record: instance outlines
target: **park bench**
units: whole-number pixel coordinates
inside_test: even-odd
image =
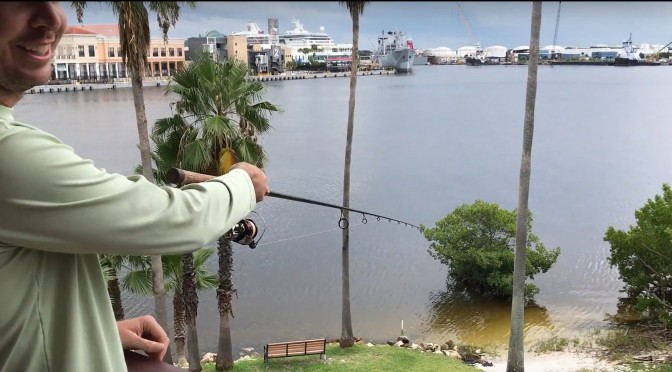
[[[264,346],[264,363],[268,364],[270,358],[277,358],[320,354],[320,360],[325,359],[326,361],[326,339],[313,339],[311,340],[305,340],[284,342],[270,343]]]

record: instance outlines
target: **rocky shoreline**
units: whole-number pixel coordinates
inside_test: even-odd
[[[394,347],[408,348],[423,353],[428,353],[441,354],[462,361],[467,364],[477,366],[487,367],[494,366],[492,362],[486,360],[486,355],[480,348],[464,345],[457,346],[451,339],[442,344],[438,343],[424,342],[417,343],[413,342],[406,336],[398,336],[396,341],[388,341],[384,344],[375,344],[369,341],[364,345],[371,347],[382,345],[387,345]],[[235,362],[260,358],[264,358],[252,347],[246,347],[239,353],[239,357]],[[215,353],[209,352],[204,354],[200,362],[201,364],[208,363],[215,363],[216,357]],[[338,339],[327,340],[327,344],[340,344]],[[355,337],[356,344],[363,344],[362,339]]]

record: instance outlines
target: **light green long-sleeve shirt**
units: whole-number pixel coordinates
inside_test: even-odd
[[[90,160],[82,159],[55,137],[38,129],[15,121],[10,108],[0,106],[0,372],[126,372],[119,336],[97,254],[161,255],[180,254],[195,250],[215,240],[255,208],[254,188],[246,172],[237,170],[203,183],[185,186],[180,189],[156,186],[140,176],[125,177],[96,168]]]

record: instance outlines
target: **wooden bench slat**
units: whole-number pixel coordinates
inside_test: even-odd
[[[281,354],[291,352],[324,352],[324,348],[308,348],[306,349],[302,348],[300,349],[293,349],[273,350],[268,350],[267,354]]]
[[[325,350],[322,348],[297,348],[293,349],[288,349],[268,350],[269,355],[270,354],[279,354],[287,352],[322,352]]]
[[[276,358],[319,354],[321,359],[324,354],[326,357],[326,339],[312,339],[310,340],[305,340],[270,343],[264,346],[264,357],[266,362],[271,358]]]
[[[312,340],[298,341],[279,342],[275,343],[268,343],[267,346],[282,345],[292,344],[296,344],[315,343],[324,343],[326,339],[310,339]]]

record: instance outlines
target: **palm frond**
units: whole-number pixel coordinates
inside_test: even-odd
[[[234,142],[234,150],[238,158],[242,161],[250,163],[255,165],[261,168],[266,164],[266,156],[265,152],[261,146],[252,140],[248,138],[241,138]]]
[[[132,293],[145,296],[151,295],[153,292],[152,288],[151,273],[151,269],[141,270],[131,271],[127,273],[122,282],[122,288]]]
[[[228,142],[239,136],[239,132],[236,127],[233,126],[229,118],[220,116],[211,116],[206,119],[203,128],[203,137],[221,144]]]
[[[208,142],[202,139],[197,139],[190,142],[186,145],[184,150],[183,167],[187,169],[199,172],[206,172],[208,168],[213,165],[213,159],[210,146],[209,146]]]
[[[208,259],[213,256],[213,254],[217,251],[213,248],[202,248],[194,252],[194,266],[198,268],[199,267],[205,267],[205,265]]]
[[[205,275],[197,273],[196,278],[196,286],[198,290],[209,289],[217,288],[219,285],[219,275]]]
[[[71,4],[71,8],[74,9],[77,17],[78,22],[81,23],[83,22],[83,16],[87,5],[87,1],[72,1]]]
[[[110,2],[113,9],[118,15],[118,22],[120,43],[123,63],[127,65],[129,72],[137,76],[143,76],[145,67],[147,63],[147,51],[151,43],[150,29],[148,19],[148,12],[143,2],[131,1],[123,1],[119,2]]]

